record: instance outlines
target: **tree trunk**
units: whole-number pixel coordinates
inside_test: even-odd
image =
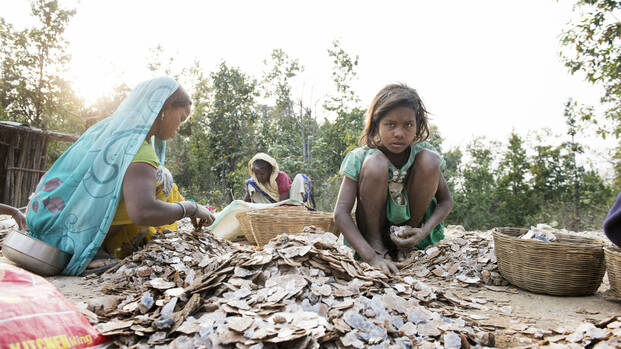
[[[42,92],[44,61],[44,53],[40,51],[39,60],[39,78],[37,92],[37,99],[35,103],[35,124],[34,126],[42,129],[46,129],[46,126],[44,122],[42,122]],[[40,50],[43,51],[43,48]]]

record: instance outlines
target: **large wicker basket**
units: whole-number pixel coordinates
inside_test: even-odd
[[[605,247],[604,250],[605,254],[606,266],[610,288],[611,292],[617,297],[621,297],[621,250],[617,247]]]
[[[554,242],[547,242],[521,239],[518,237],[528,231],[524,229],[514,228],[494,228],[493,235],[498,266],[501,275],[512,284],[532,292],[561,296],[579,296],[593,294],[600,286],[605,270],[603,243],[593,239],[560,233],[555,233],[559,240]]]
[[[250,211],[243,211],[235,215],[240,225],[241,232],[243,233],[246,239],[247,240],[251,243],[255,244],[256,242],[252,234],[252,232],[248,218],[248,212]]]
[[[283,233],[292,234],[300,234],[306,226],[314,226],[328,232],[335,232],[335,227],[332,212],[310,211],[302,207],[293,207],[281,207],[247,211],[239,213],[236,217],[240,223],[240,227],[247,240],[260,246],[265,244],[278,235]]]

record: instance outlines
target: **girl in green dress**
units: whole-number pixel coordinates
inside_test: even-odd
[[[420,98],[415,90],[403,84],[392,84],[385,87],[375,96],[368,110],[365,128],[359,140],[359,147],[347,154],[341,165],[340,173],[344,176],[334,213],[336,225],[360,258],[371,265],[389,272],[398,272],[398,261],[414,248],[421,249],[444,238],[442,222],[453,207],[453,202],[441,170],[444,163],[441,157],[426,140],[429,136],[427,113]],[[356,202],[356,222],[352,219],[351,212]]]

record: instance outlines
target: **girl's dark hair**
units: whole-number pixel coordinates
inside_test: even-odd
[[[192,103],[191,99],[187,92],[180,86],[166,99],[166,100],[159,113],[161,115],[162,112],[171,108],[186,107],[190,106]]]
[[[253,170],[257,170],[266,169],[271,173],[272,169],[272,165],[268,162],[264,160],[260,159],[256,159],[252,164],[252,166]]]
[[[396,108],[401,107],[407,107],[414,110],[416,117],[416,134],[414,142],[420,142],[426,140],[429,136],[429,132],[427,112],[416,90],[402,83],[388,85],[381,89],[374,98],[367,112],[366,119],[365,128],[358,142],[361,147],[365,145],[371,148],[378,148],[380,144],[379,133],[379,122],[387,113]]]

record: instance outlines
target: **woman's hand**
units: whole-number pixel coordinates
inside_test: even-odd
[[[424,238],[428,236],[430,232],[423,228],[413,228],[409,226],[403,226],[401,230],[396,230],[395,233],[391,233],[390,236],[391,239],[399,249],[409,249],[414,247],[420,243]]]
[[[197,209],[196,212],[191,219],[193,225],[195,229],[199,229],[204,225],[208,226],[212,224],[216,217],[206,207],[201,205],[197,205]]]
[[[26,220],[24,214],[18,209],[14,207],[8,205],[2,204],[0,204],[0,214],[4,214],[11,215],[17,224],[20,231],[25,229],[26,227]]]
[[[15,209],[13,213],[11,214],[13,218],[16,222],[20,231],[24,230],[26,227],[26,219],[19,209]]]

